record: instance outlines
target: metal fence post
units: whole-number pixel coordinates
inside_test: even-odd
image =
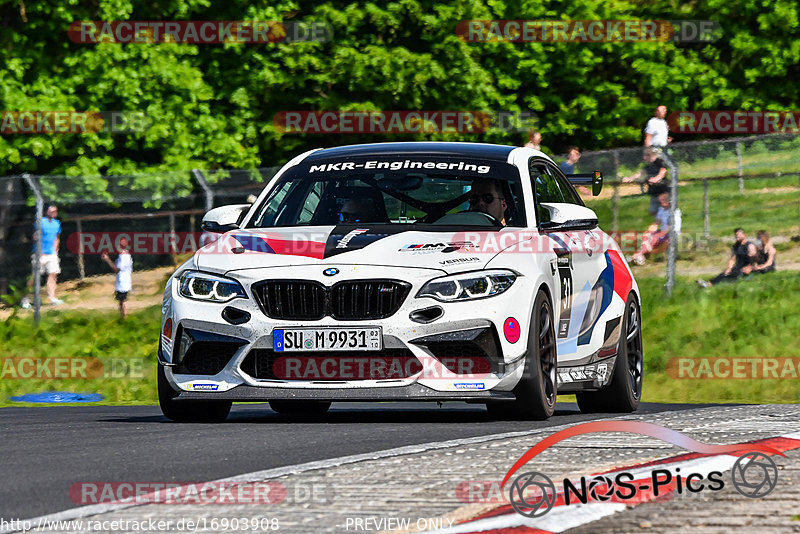
[[[214,203],[214,194],[208,182],[204,176],[201,170],[197,169],[193,169],[192,173],[194,177],[200,186],[203,190],[205,195],[205,210],[206,212],[210,211],[213,207]]]
[[[41,289],[40,262],[42,251],[41,228],[41,223],[43,216],[44,201],[38,185],[30,174],[24,173],[23,178],[28,184],[34,192],[36,199],[35,239],[34,260],[32,266],[32,273],[34,285],[34,300],[33,304],[34,310],[34,322],[37,326],[40,320],[41,297],[40,293]]]
[[[703,201],[704,223],[703,222],[704,230],[704,236],[707,240],[710,235],[710,221],[709,198],[709,188],[708,179],[703,178]]]
[[[738,175],[738,186],[740,194],[743,194],[744,190],[743,172],[742,149],[742,145],[740,141],[737,141],[736,146],[737,159]]]
[[[798,173],[798,189],[800,192],[800,173]],[[798,207],[799,213],[799,222],[800,220],[800,199],[799,201]]]
[[[169,228],[170,232],[169,241],[169,247],[173,265],[177,264],[177,237],[175,229],[175,215],[173,211],[170,211],[169,216]]]
[[[612,232],[614,233],[618,232],[619,210],[619,156],[617,151],[613,151],[614,173],[613,171],[614,177],[612,201]]]
[[[678,204],[678,168],[668,155],[663,152],[662,157],[670,170],[671,177],[670,186],[670,209],[669,226],[670,224],[667,258],[667,268],[665,289],[667,297],[671,296],[675,282],[675,278],[678,234],[675,231],[675,214]]]
[[[78,253],[77,260],[79,272],[79,276],[80,282],[85,282],[85,270],[84,255],[83,244],[82,223],[81,219],[76,219],[76,228],[78,236]]]

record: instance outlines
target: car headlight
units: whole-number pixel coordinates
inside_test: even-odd
[[[245,291],[237,281],[217,275],[196,271],[186,271],[180,278],[180,284],[179,293],[184,297],[197,300],[216,302],[222,303],[227,302],[235,298],[247,298]]]
[[[437,278],[429,281],[420,290],[416,297],[430,297],[443,302],[461,301],[491,297],[505,292],[514,282],[518,276],[515,272],[508,270],[487,270],[487,271],[464,273]]]

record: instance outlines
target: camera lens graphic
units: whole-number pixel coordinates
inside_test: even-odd
[[[532,518],[543,516],[551,510],[555,502],[556,496],[555,484],[547,476],[537,472],[530,472],[519,475],[513,482],[510,489],[510,502],[515,511],[521,515]]]
[[[778,469],[774,461],[768,456],[759,452],[750,452],[739,457],[732,468],[732,482],[735,489],[744,496],[750,498],[761,498],[772,492],[777,484]]]

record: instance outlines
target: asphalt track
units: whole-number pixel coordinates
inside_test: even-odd
[[[544,422],[499,421],[492,419],[481,405],[420,403],[373,404],[369,403],[337,403],[326,416],[312,418],[283,416],[272,412],[266,404],[235,405],[227,422],[222,424],[177,424],[167,421],[156,406],[0,408],[0,481],[0,517],[24,519],[78,507],[68,498],[70,485],[80,482],[201,482],[262,470],[410,445],[542,428],[606,418],[610,415],[582,415],[574,404],[559,404],[555,416]],[[656,413],[704,407],[696,404],[643,404],[637,413]]]

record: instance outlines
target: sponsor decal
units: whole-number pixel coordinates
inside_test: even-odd
[[[515,343],[519,340],[521,333],[521,328],[519,323],[514,317],[510,317],[505,320],[503,329],[505,338],[511,343]]]
[[[471,241],[457,241],[459,242],[435,243],[409,244],[403,246],[398,250],[401,252],[410,252],[421,253],[437,251],[445,253],[449,253],[461,250],[469,251],[477,248]]]
[[[486,389],[486,388],[484,383],[453,383],[453,387],[458,390],[482,390]]]
[[[584,366],[566,367],[562,367],[558,369],[558,380],[559,384],[581,381],[597,380],[602,384],[606,382],[608,375],[608,364],[603,363],[601,364],[593,364]]]
[[[390,161],[385,161],[369,160],[362,163],[356,163],[351,161],[331,163],[324,163],[317,165],[311,165],[308,172],[313,173],[318,172],[351,171],[359,169],[370,170],[379,170],[383,169],[390,170],[412,169],[445,170],[465,172],[473,172],[479,174],[488,174],[491,170],[491,166],[466,163],[463,161],[452,162],[438,161],[414,161],[406,159],[402,161],[398,160]]]
[[[336,246],[337,249],[346,249],[350,241],[355,237],[361,234],[365,233],[369,231],[369,229],[355,229],[350,232],[340,239]]]
[[[468,258],[456,258],[440,261],[438,263],[444,266],[452,265],[473,263],[480,262],[480,258],[476,257],[472,257]]]
[[[189,385],[189,389],[195,391],[216,391],[220,388],[218,384],[208,383],[193,383]]]

